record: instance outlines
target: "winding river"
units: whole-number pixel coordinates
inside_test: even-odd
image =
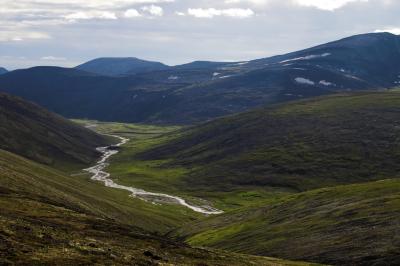
[[[92,176],[91,179],[95,181],[99,181],[104,183],[108,187],[124,190],[131,192],[131,196],[147,201],[149,201],[155,204],[163,203],[176,204],[181,205],[190,209],[196,212],[201,213],[207,215],[220,214],[224,212],[207,205],[196,206],[189,203],[183,199],[179,197],[161,193],[148,192],[144,190],[117,184],[110,177],[110,173],[106,172],[105,169],[109,164],[108,162],[109,158],[119,152],[118,147],[119,147],[127,143],[129,139],[122,137],[114,135],[108,135],[117,138],[121,140],[118,144],[110,146],[102,147],[98,147],[97,150],[102,153],[101,159],[92,167],[83,170],[93,175]]]

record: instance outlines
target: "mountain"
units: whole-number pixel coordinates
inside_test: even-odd
[[[0,75],[4,74],[8,72],[8,70],[2,67],[0,67]]]
[[[180,118],[182,122],[190,121],[194,122],[209,120],[215,117],[239,112],[263,105],[276,103],[334,93],[340,91],[390,88],[400,85],[400,36],[387,33],[375,33],[354,36],[330,43],[289,54],[245,62],[227,64],[216,69],[213,76],[210,75],[209,81],[194,84],[178,91],[183,100],[174,106],[176,112],[169,110],[174,116]]]
[[[398,166],[400,162],[399,143],[395,141],[400,135],[398,130],[400,118],[400,90],[382,92],[350,93],[321,97],[272,106],[219,119],[187,129],[169,136],[167,140],[147,148],[135,156],[143,164],[157,160],[161,162],[168,160],[163,167],[183,167],[188,172],[176,179],[175,185],[182,190],[194,193],[201,191],[220,191],[251,190],[255,188],[269,190],[296,192],[342,184],[349,184],[395,177],[399,176]]]
[[[398,265],[400,261],[400,240],[399,236],[400,224],[400,179],[382,181],[320,189],[280,198],[276,200],[271,200],[250,208],[233,211],[195,223],[188,224],[175,233],[185,237],[188,243],[198,246],[206,246],[244,253],[271,256],[278,256],[284,258],[311,261],[331,265]]]
[[[231,63],[199,61],[187,64],[154,71],[131,74],[121,77],[102,76],[77,69],[68,69],[44,67],[15,71],[0,76],[0,90],[23,97],[38,103],[49,109],[67,117],[96,119],[106,121],[163,123],[164,124],[192,124],[266,105],[346,91],[374,90],[394,87],[400,85],[400,37],[387,33],[375,33],[354,36],[293,53],[245,62],[235,62]]]
[[[77,69],[101,75],[110,76],[120,76],[139,73],[155,71],[160,70],[164,70],[169,68],[168,66],[158,62],[147,61],[136,58],[98,58],[85,63],[78,66],[75,68]]]
[[[182,208],[157,206],[129,196],[128,192],[107,188],[103,184],[89,180],[88,176],[79,171],[70,176],[71,167],[66,174],[62,170],[66,164],[86,164],[100,155],[94,152],[94,146],[110,144],[109,140],[47,111],[36,105],[5,94],[0,94],[0,197],[0,265],[22,264],[27,265],[86,265],[99,264],[122,265],[156,265],[160,264],[183,265],[249,265],[308,265],[310,264],[238,254],[222,251],[193,248],[188,245],[160,235],[198,216]]]
[[[172,106],[176,101],[176,96],[171,95],[171,92],[183,86],[178,84],[167,84],[158,82],[144,78],[136,77],[124,77],[118,78],[98,75],[75,69],[52,67],[36,67],[30,69],[13,71],[2,76],[0,83],[0,87],[2,91],[25,98],[40,104],[50,110],[69,118],[84,118],[108,121],[125,121],[138,122],[145,121],[156,115],[166,106]]]
[[[37,105],[7,94],[0,93],[0,134],[0,149],[6,150],[45,164],[63,168],[72,165],[76,168],[92,163],[98,158],[99,154],[94,148],[107,145],[112,142],[108,137],[104,137],[67,120],[55,114],[51,113]]]

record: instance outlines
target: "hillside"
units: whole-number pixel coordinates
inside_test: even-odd
[[[245,253],[305,260],[335,265],[398,265],[400,261],[400,240],[399,236],[400,224],[400,179],[395,179],[354,185],[349,185],[315,190],[281,198],[277,200],[261,203],[254,207],[234,211],[186,226],[177,233],[186,238],[188,243],[199,246],[207,246]]]
[[[76,69],[67,69],[51,67],[43,67],[14,71],[0,76],[0,90],[29,99],[49,109],[69,118],[83,118],[107,121],[152,123],[165,124],[190,124],[207,121],[222,116],[245,111],[256,107],[340,92],[390,88],[400,85],[400,37],[389,33],[375,33],[354,36],[330,43],[283,55],[243,62],[208,62],[198,61],[183,65],[165,68],[161,66],[154,69],[139,73],[134,71],[128,75],[115,77],[103,76]],[[89,62],[87,71],[114,75],[113,71],[122,71],[130,59],[106,59]],[[92,64],[94,68],[104,69],[98,71],[89,69]],[[83,70],[85,65],[78,68]],[[140,61],[139,65],[146,64]]]
[[[182,167],[188,170],[177,179],[176,183],[181,189],[195,193],[202,191],[230,191],[238,189],[248,190],[255,187],[269,189],[278,189],[295,192],[341,184],[347,184],[395,177],[399,177],[400,149],[399,137],[400,105],[400,90],[365,93],[349,93],[304,100],[260,109],[242,114],[230,116],[184,130],[174,134],[145,148],[136,148],[136,159],[142,162],[159,160],[165,168]]]
[[[148,72],[168,69],[168,66],[158,62],[154,62],[143,60],[136,58],[98,58],[93,60],[92,60],[78,66],[75,68],[77,69],[85,71],[96,74],[108,76],[120,76],[132,74]]]
[[[46,110],[34,104],[13,96],[2,93],[0,93],[0,134],[0,149],[6,150],[45,164],[62,168],[70,166],[78,169],[95,161],[100,154],[94,149],[100,146],[104,146],[112,142],[113,140],[95,133]]]
[[[181,85],[160,83],[143,78],[133,77],[123,77],[119,78],[95,75],[81,70],[55,67],[34,67],[34,68],[14,71],[1,76],[0,81],[0,90],[15,95],[28,99],[41,105],[50,110],[68,118],[87,118],[106,121],[127,121],[136,122],[145,121],[159,112],[166,106],[170,106],[176,101],[176,97],[172,96],[171,92],[181,87]]]
[[[160,208],[134,199],[127,201],[128,195],[117,190],[109,189],[80,177],[71,177],[49,168],[0,149],[0,265],[22,264],[27,265],[48,265],[97,264],[95,263],[118,265],[155,265],[159,263],[167,263],[185,265],[196,265],[203,263],[210,265],[246,265],[250,263],[258,265],[310,265],[305,263],[298,263],[268,258],[256,257],[230,253],[221,251],[191,248],[190,246],[151,234],[149,231],[164,230],[183,222],[183,218],[177,216],[178,212],[172,210],[161,212]]]

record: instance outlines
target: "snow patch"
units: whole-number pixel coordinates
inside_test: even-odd
[[[225,79],[233,76],[231,75],[228,75],[219,77],[221,79]]]
[[[222,73],[214,72],[213,75],[213,77],[215,77],[221,74]]]
[[[336,84],[334,84],[334,83],[323,80],[319,81],[320,86],[321,85],[328,86],[336,86]]]
[[[169,75],[168,80],[176,80],[180,78],[177,76],[170,76]]]
[[[319,58],[326,57],[331,55],[331,53],[323,53],[325,54],[315,55],[309,55],[301,57],[294,58],[292,59],[284,60],[278,63],[285,63],[293,61],[305,60],[309,60]]]
[[[315,82],[305,78],[301,77],[297,77],[296,79],[295,77],[295,81],[300,84],[309,85],[315,85]]]

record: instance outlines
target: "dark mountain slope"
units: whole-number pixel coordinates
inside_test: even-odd
[[[341,184],[346,184],[399,176],[400,151],[399,132],[400,110],[400,92],[396,90],[379,93],[364,93],[335,95],[285,104],[219,119],[175,134],[173,140],[138,156],[144,160],[174,158],[170,164],[192,169],[183,179],[186,183],[182,189],[195,191],[200,189],[216,191],[228,191],[235,188],[258,187],[264,188],[277,187],[299,191]]]
[[[315,190],[281,198],[274,201],[265,202],[251,208],[232,211],[216,217],[185,226],[179,233],[187,237],[189,244],[216,247],[238,252],[305,260],[334,265],[399,265],[400,258],[400,180],[395,179],[354,185],[349,185]]]
[[[0,90],[24,97],[68,117],[97,119],[105,121],[140,122],[183,124],[202,122],[222,116],[243,111],[260,106],[345,91],[383,89],[400,85],[400,37],[389,33],[374,33],[354,36],[330,43],[289,54],[246,62],[225,63],[221,62],[199,62],[120,77],[109,77],[97,75],[75,69],[68,69],[43,67],[11,72],[0,76]]]
[[[76,67],[77,69],[101,75],[110,76],[120,76],[139,73],[168,69],[168,66],[158,62],[154,62],[142,60],[137,58],[98,58],[85,63]]]
[[[14,71],[1,76],[0,83],[0,91],[7,92],[28,99],[64,116],[70,118],[83,118],[96,119],[106,121],[123,121],[138,122],[150,120],[152,116],[161,112],[165,106],[172,106],[176,101],[176,96],[171,95],[171,91],[182,86],[178,84],[166,84],[157,82],[143,78],[133,77],[128,77],[120,78],[101,76],[74,69],[51,67],[38,67],[29,69]]]
[[[187,116],[182,120],[203,121],[218,116],[238,112],[261,105],[328,94],[333,92],[366,89],[378,89],[394,87],[400,84],[400,37],[389,33],[357,35],[327,44],[318,46],[290,54],[240,63],[233,63],[222,66],[214,70],[218,75],[211,78],[206,82],[195,84],[177,92],[184,99],[175,107],[178,112]]]
[[[8,72],[8,70],[2,67],[0,67],[0,75],[4,74]]]
[[[96,160],[100,154],[94,149],[99,146],[105,146],[113,141],[73,123],[34,104],[0,92],[0,149],[7,150],[39,162],[60,167],[64,167],[72,164],[78,167],[88,164]]]

